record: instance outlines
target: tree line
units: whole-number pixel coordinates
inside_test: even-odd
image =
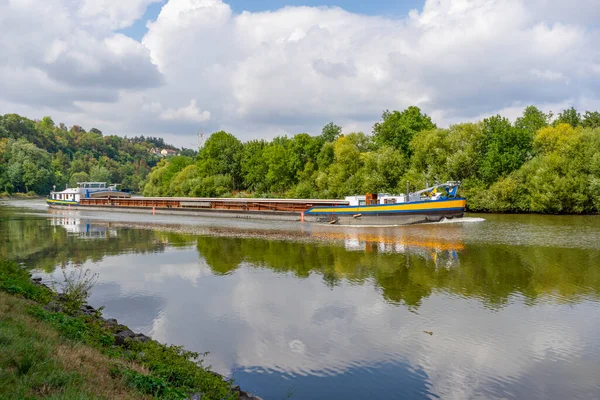
[[[479,211],[565,213],[595,213],[600,209],[600,113],[587,111],[582,115],[572,107],[554,116],[529,105],[514,123],[499,114],[474,123],[463,123],[440,129],[419,107],[412,106],[402,111],[385,111],[370,134],[359,132],[344,133],[340,126],[330,123],[324,126],[320,135],[314,136],[305,133],[266,140],[241,141],[231,134],[223,131],[213,133],[199,152],[182,148],[179,156],[163,159],[149,151],[156,147],[175,149],[161,138],[138,136],[131,138],[105,135],[94,127],[88,131],[77,125],[56,124],[49,116],[37,121],[14,114],[0,115],[0,193],[29,192],[45,195],[55,186],[59,188],[81,181],[104,181],[123,184],[124,188],[150,196],[226,196],[312,198],[338,198],[348,195],[367,193],[400,193],[405,191],[407,181],[411,190],[423,188],[426,182],[457,180],[462,182],[461,195],[467,197],[469,210]]]
[[[587,111],[582,116],[574,107],[556,114],[546,113],[531,105],[513,122],[499,114],[474,123],[462,123],[439,129],[431,118],[413,105],[402,111],[385,111],[369,135],[359,132],[345,133],[334,123],[328,123],[317,137],[302,133],[290,137],[280,136],[270,141],[252,140],[243,143],[232,134],[222,131],[213,133],[196,156],[182,156],[161,160],[147,177],[143,192],[145,196],[240,196],[306,198],[338,198],[348,195],[368,193],[400,193],[405,191],[407,181],[411,190],[423,188],[426,182],[457,180],[462,181],[461,194],[466,197],[469,209],[475,211],[564,213],[595,213],[600,209],[600,113]]]
[[[67,185],[72,186],[81,181],[103,181],[123,184],[124,188],[141,193],[147,176],[161,158],[151,153],[150,148],[159,147],[175,149],[170,145],[166,144],[162,138],[138,136],[131,138],[112,135],[106,136],[99,130],[93,127],[88,131],[75,124],[69,128],[61,123],[57,125],[49,116],[36,121],[14,114],[0,115],[0,194],[9,195],[13,193],[33,193],[45,196],[55,185],[58,191]],[[187,150],[192,157],[196,152]]]

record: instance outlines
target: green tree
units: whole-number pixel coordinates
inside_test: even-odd
[[[363,158],[360,154],[371,150],[370,138],[360,132],[340,136],[336,141],[334,145],[334,162],[330,167],[326,176],[328,193],[334,197],[339,197],[362,193],[364,185],[364,177],[361,168],[363,165]]]
[[[237,189],[241,188],[242,183],[241,166],[241,160],[243,149],[242,143],[233,135],[223,131],[213,133],[205,143],[198,156],[198,166],[200,173],[207,176],[214,175],[227,175],[231,177],[233,188]]]
[[[553,123],[554,126],[558,126],[560,124],[568,124],[573,127],[577,127],[582,125],[582,119],[580,113],[573,107],[565,110],[558,114],[556,119]]]
[[[263,157],[264,150],[267,145],[266,141],[262,140],[254,140],[244,143],[241,160],[241,170],[244,181],[244,186],[254,192],[262,193],[268,191],[268,185],[266,181],[266,177],[269,167],[266,161]]]
[[[213,175],[197,180],[193,181],[200,183],[194,187],[192,193],[194,196],[209,197],[218,197],[226,195],[231,195],[232,187],[232,180],[231,176],[225,175]]]
[[[288,149],[289,139],[285,138],[277,138],[264,149],[263,156],[268,169],[265,179],[270,191],[280,194],[290,188],[294,181],[294,174],[290,167]]]
[[[491,184],[496,180],[519,168],[530,156],[532,147],[532,140],[529,134],[524,130],[513,127],[508,119],[502,117],[498,115],[493,117],[488,118],[483,120],[483,128],[484,140],[483,146],[484,154],[481,163],[480,174],[482,178],[487,184]]]
[[[583,118],[581,125],[582,126],[588,128],[600,128],[600,112],[596,111],[592,112],[588,111],[586,111]]]
[[[431,180],[438,180],[442,181],[446,179],[448,174],[447,161],[450,151],[450,144],[448,138],[448,130],[442,129],[434,129],[436,130],[423,131],[417,134],[411,142],[411,150],[412,152],[411,165],[414,170],[423,174],[426,179]]]
[[[538,131],[534,139],[533,145],[536,153],[543,153],[560,152],[565,151],[568,147],[573,146],[574,142],[579,140],[582,133],[582,128],[575,128],[568,124],[563,123],[557,125],[554,127],[547,127]]]
[[[192,196],[199,182],[199,175],[197,167],[195,164],[192,164],[187,166],[182,170],[176,174],[174,176],[169,185],[169,194],[173,196]]]
[[[179,153],[179,155],[194,158],[198,153],[198,152],[192,149],[184,148],[183,147]]]
[[[391,193],[395,193],[400,183],[401,178],[407,169],[407,162],[406,158],[402,152],[389,146],[383,146],[374,151],[363,153],[361,155],[363,165],[361,171],[363,182],[362,192],[367,193],[379,193],[384,192]]]
[[[85,172],[76,172],[71,175],[69,182],[69,186],[72,187],[76,187],[78,182],[89,182],[90,180],[90,176]]]
[[[91,181],[98,182],[105,182],[110,183],[111,181],[111,173],[105,167],[101,166],[94,166],[90,168],[90,177]]]
[[[335,149],[334,143],[326,142],[322,146],[317,157],[317,163],[319,170],[323,171],[327,169],[334,161],[335,154],[334,147]]]
[[[524,111],[522,116],[518,118],[515,123],[515,127],[529,133],[532,137],[538,130],[543,128],[549,125],[550,116],[544,113],[535,106],[528,106]]]
[[[11,183],[17,191],[25,192],[34,191],[37,193],[48,193],[54,183],[54,178],[51,172],[51,158],[48,152],[35,146],[35,145],[22,139],[12,143],[7,171],[7,175]]]
[[[62,123],[57,126],[49,115],[36,122],[15,114],[0,115],[0,138],[15,140],[21,139],[33,144],[50,155],[51,163],[49,173],[48,184],[41,190],[46,191],[54,183],[60,186],[69,181],[72,174],[79,172],[85,172],[89,174],[92,167],[103,166],[111,175],[113,180],[130,183],[132,189],[139,189],[151,169],[160,159],[149,151],[153,146],[153,141],[161,142],[165,147],[173,148],[160,139],[154,138],[143,139],[138,137],[129,139],[113,135],[103,137],[102,132],[94,128],[88,133],[76,124],[69,130]],[[45,173],[43,169],[38,169],[40,163],[35,160],[15,160],[10,169],[11,176],[18,186],[13,189],[21,191],[25,190],[25,181],[29,186],[32,182],[40,180],[35,176]],[[8,151],[0,168],[0,184],[8,181],[10,158],[11,151]],[[35,187],[39,187],[36,182]]]
[[[411,106],[401,112],[397,111],[389,112],[388,110],[384,111],[381,122],[377,122],[373,128],[374,140],[376,145],[381,146],[387,145],[401,150],[404,154],[411,155],[410,142],[415,134],[419,132],[437,128],[428,115],[421,112],[420,108],[415,106]]]
[[[43,129],[47,130],[51,130],[55,128],[55,124],[51,117],[50,116],[46,116],[42,118],[43,119],[39,122],[39,126]]]
[[[448,129],[448,149],[446,165],[448,177],[453,180],[463,181],[467,179],[475,178],[480,168],[480,162],[482,158],[485,138],[483,131],[483,123],[465,123],[461,124],[453,125]]]
[[[168,159],[163,159],[151,173],[149,174],[147,182],[144,188],[144,196],[171,196],[174,194],[169,191],[171,182],[175,176],[193,162],[191,158],[182,156],[175,156]]]
[[[305,133],[294,135],[294,137],[288,142],[288,160],[290,171],[294,183],[296,182],[299,176],[304,170],[307,163],[315,163],[323,143],[321,139],[317,137],[312,137]]]
[[[321,137],[323,141],[328,142],[335,142],[336,139],[340,136],[342,132],[342,128],[332,122],[330,122],[322,128],[322,130]]]

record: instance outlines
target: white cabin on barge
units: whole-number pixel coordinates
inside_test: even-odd
[[[403,203],[407,202],[406,196],[405,194],[393,195],[386,193],[379,194],[371,194],[351,196],[346,196],[344,201],[348,201],[350,206],[358,206],[378,204],[392,204]]]
[[[118,190],[116,184],[107,186],[106,182],[78,182],[76,188],[67,188],[61,192],[52,191],[46,200],[48,205],[78,205],[82,198],[107,197],[113,197],[126,198],[130,197],[130,193]]]

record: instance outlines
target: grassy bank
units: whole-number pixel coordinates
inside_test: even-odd
[[[0,361],[0,398],[35,398],[48,396],[58,399],[87,399],[98,398],[123,399],[150,398],[130,387],[124,379],[114,379],[109,373],[114,361],[99,351],[83,344],[64,340],[59,333],[51,324],[37,320],[29,314],[30,302],[12,295],[0,292],[0,350],[2,354]],[[141,369],[140,373],[148,372]]]
[[[0,398],[32,398],[49,397],[55,399],[120,399],[139,398],[184,399],[195,393],[202,393],[202,399],[237,399],[240,393],[231,384],[201,365],[197,354],[176,346],[167,346],[152,340],[136,341],[129,338],[119,345],[115,345],[115,333],[127,328],[104,320],[96,310],[91,314],[80,311],[81,299],[59,296],[46,287],[31,281],[30,274],[15,263],[0,260],[0,355]]]

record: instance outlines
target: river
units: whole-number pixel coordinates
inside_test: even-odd
[[[204,360],[216,371],[234,378],[237,385],[266,399],[393,399],[451,398],[600,399],[600,216],[477,215],[451,222],[400,227],[342,227],[283,222],[254,221],[83,211],[50,211],[41,200],[3,201],[0,205],[0,258],[15,259],[33,268],[46,280],[61,280],[63,269],[89,268],[100,277],[89,299],[93,307],[105,306],[104,314],[162,342],[182,345],[196,352],[210,352]]]

